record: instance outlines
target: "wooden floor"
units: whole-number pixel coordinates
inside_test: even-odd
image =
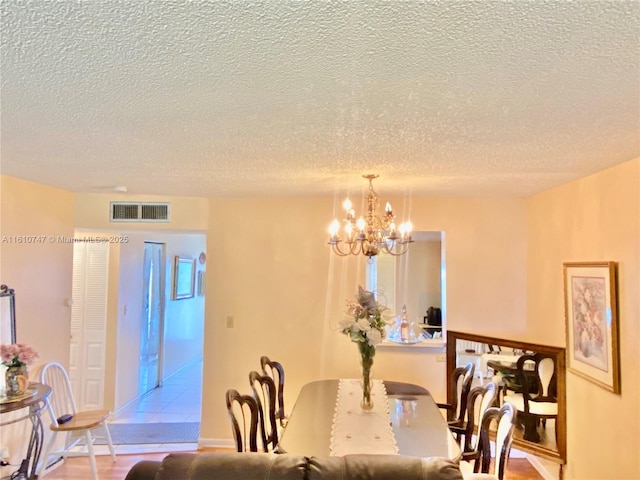
[[[167,453],[117,455],[117,463],[112,463],[110,456],[97,456],[97,462],[100,480],[123,480],[131,467],[140,460],[161,460]],[[42,480],[86,480],[91,479],[89,463],[87,458],[69,458],[61,466],[44,476]],[[526,459],[510,458],[508,466],[504,480],[543,480],[543,478]],[[216,451],[213,449],[207,449],[206,452]]]

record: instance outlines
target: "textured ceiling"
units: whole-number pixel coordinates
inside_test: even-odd
[[[376,187],[381,194],[446,195],[528,195],[640,156],[640,4],[637,0],[595,1],[468,2],[438,1],[258,1],[98,0],[88,1],[1,0],[1,172],[74,191],[103,192],[116,185],[126,185],[131,193],[202,196],[277,195],[327,195],[364,185],[363,173],[379,173]]]

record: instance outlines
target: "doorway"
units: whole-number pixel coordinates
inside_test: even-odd
[[[162,378],[162,358],[164,311],[164,281],[165,245],[161,243],[145,242],[144,247],[143,278],[141,327],[138,393],[141,396],[159,386]]]

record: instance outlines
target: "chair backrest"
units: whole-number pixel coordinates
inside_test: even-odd
[[[227,408],[232,427],[232,431],[236,446],[238,452],[258,452],[257,443],[258,419],[259,418],[257,401],[250,395],[243,395],[234,389],[228,389],[225,395]]]
[[[261,367],[264,374],[271,377],[276,385],[277,389],[277,395],[276,416],[282,424],[285,419],[284,398],[284,389],[285,375],[283,367],[279,362],[270,360],[267,356],[262,356],[260,359]]]
[[[476,451],[478,449],[480,424],[487,409],[493,406],[496,398],[496,384],[493,382],[488,382],[486,385],[475,387],[470,391],[467,406],[467,421],[465,427],[465,441],[463,451],[468,452]]]
[[[267,375],[262,375],[256,371],[252,371],[249,375],[249,379],[254,398],[258,406],[260,437],[263,449],[266,452],[274,450],[278,443],[278,438],[276,412],[276,388],[273,379]]]
[[[474,471],[478,472],[479,468],[481,473],[490,473],[491,461],[491,442],[490,437],[492,437],[491,426],[492,422],[497,422],[497,429],[492,433],[495,433],[495,447],[496,457],[493,463],[493,475],[499,480],[503,480],[505,471],[511,448],[515,426],[515,420],[516,412],[514,408],[511,404],[505,403],[499,409],[495,407],[491,407],[486,410],[482,419],[480,430],[479,457],[476,461]]]
[[[70,381],[67,373],[64,367],[58,362],[49,362],[43,366],[40,372],[40,382],[49,386],[53,390],[47,400],[47,408],[50,414],[52,423],[58,425],[57,419],[64,414],[69,414],[73,415],[77,413],[77,409]]]
[[[555,356],[537,352],[534,354],[527,354],[523,355],[518,359],[517,366],[517,376],[519,383],[523,386],[522,391],[524,402],[525,412],[529,411],[529,402],[546,402],[557,403],[557,387],[555,361]],[[536,374],[535,376],[527,375],[527,365],[531,366]]]
[[[450,382],[450,394],[452,409],[448,411],[449,416],[447,420],[463,422],[465,418],[468,398],[469,393],[471,389],[475,367],[474,363],[469,363],[464,367],[457,367],[453,372]]]

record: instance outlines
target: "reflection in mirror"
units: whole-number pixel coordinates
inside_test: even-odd
[[[367,289],[375,292],[377,301],[392,309],[397,314],[399,323],[404,306],[406,310],[406,316],[412,331],[424,332],[426,338],[437,338],[442,336],[444,314],[446,306],[444,280],[445,259],[443,254],[444,232],[434,231],[432,232],[414,232],[412,236],[414,240],[406,254],[397,257],[383,254],[376,255],[367,266]]]
[[[0,285],[0,344],[16,343],[16,332],[15,309],[15,291],[6,285]]]
[[[473,386],[484,385],[491,381],[495,383],[497,390],[496,403],[500,405],[505,402],[512,404],[517,411],[514,445],[518,448],[553,458],[565,460],[565,416],[564,349],[560,348],[481,336],[459,332],[447,332],[447,370],[452,372],[454,368],[471,363],[475,365]]]

